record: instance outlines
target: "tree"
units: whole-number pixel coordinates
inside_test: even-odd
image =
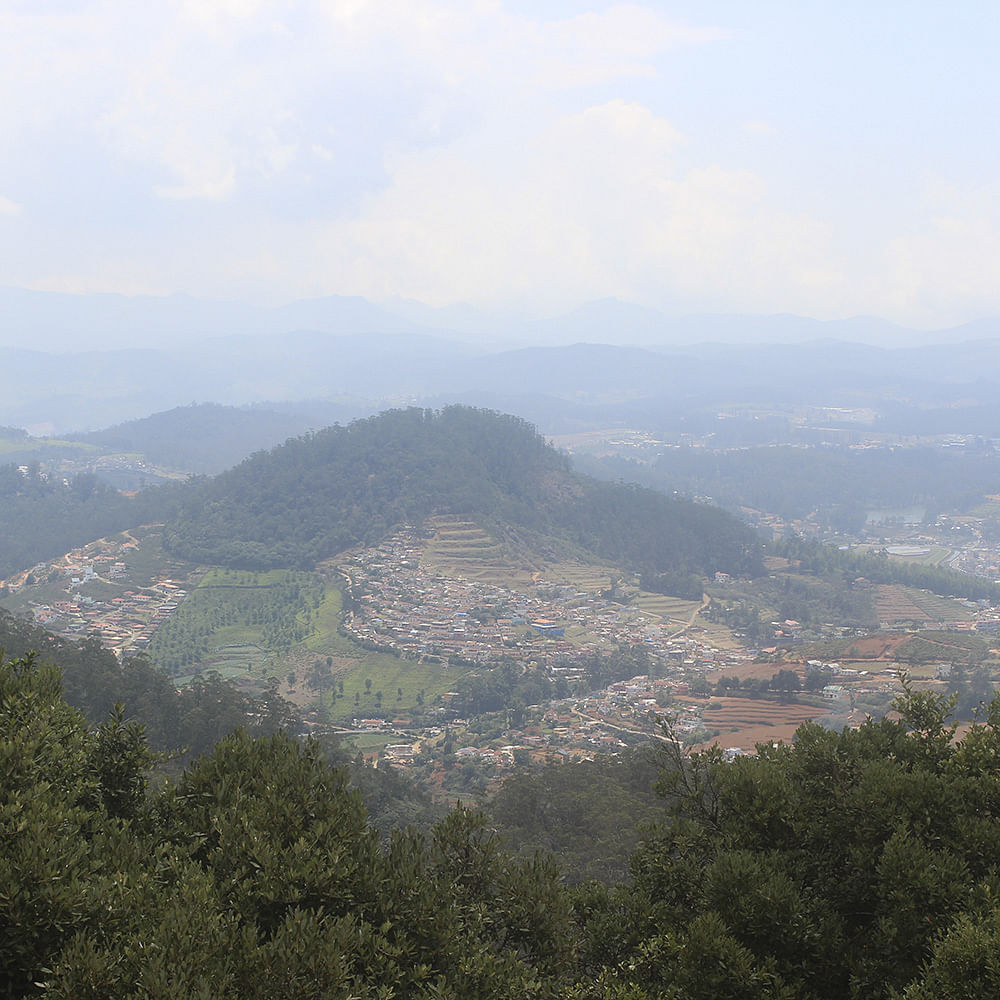
[[[791,698],[801,687],[801,682],[797,672],[789,669],[782,669],[772,676],[770,683],[771,689],[779,692],[783,699]]]

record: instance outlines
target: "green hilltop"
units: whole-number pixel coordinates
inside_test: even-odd
[[[762,572],[759,544],[753,532],[730,515],[708,506],[666,496],[643,488],[600,482],[571,472],[568,458],[546,443],[534,427],[519,418],[459,405],[436,411],[413,408],[393,411],[293,439],[193,488],[164,533],[165,545],[175,554],[199,563],[249,569],[311,566],[354,545],[375,543],[400,523],[417,523],[435,514],[457,514],[485,524],[511,524],[549,535],[645,574],[667,587],[686,574],[706,575],[719,570],[738,576]]]

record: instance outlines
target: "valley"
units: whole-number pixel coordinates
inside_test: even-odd
[[[875,644],[870,630],[833,628],[817,643],[796,620],[768,625],[770,644],[724,622],[735,593],[768,595],[750,580],[715,580],[701,602],[641,591],[636,577],[610,564],[584,560],[566,546],[508,527],[496,535],[456,515],[437,515],[418,525],[400,527],[377,545],[352,549],[307,571],[230,569],[183,562],[163,551],[161,527],[149,526],[102,539],[5,580],[8,606],[63,636],[95,638],[120,656],[144,655],[182,686],[193,677],[216,673],[256,696],[273,689],[300,710],[310,731],[336,735],[375,765],[403,768],[440,799],[478,797],[497,788],[503,777],[525,766],[585,759],[663,736],[659,718],[670,718],[673,735],[693,748],[715,742],[731,754],[752,752],[757,742],[789,741],[800,722],[812,718],[833,726],[856,724],[884,709],[899,690],[899,671],[904,668],[917,683],[943,687],[941,665],[976,657],[992,671],[990,655],[970,648],[953,629],[964,628],[971,640],[1000,615],[996,608],[896,586],[873,587],[870,596],[880,617],[952,631],[927,640],[923,657],[906,653],[907,632]],[[780,671],[791,671],[799,682],[782,695],[768,687]]]

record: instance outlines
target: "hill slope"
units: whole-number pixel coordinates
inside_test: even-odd
[[[647,573],[752,573],[760,570],[759,546],[751,530],[721,511],[639,488],[603,483],[570,473],[569,462],[522,419],[455,405],[437,412],[417,409],[399,410],[295,439],[196,487],[165,533],[165,543],[175,553],[199,562],[249,568],[309,565],[356,544],[375,542],[397,523],[417,523],[434,514],[458,514],[483,522],[518,524],[583,546],[601,556]]]

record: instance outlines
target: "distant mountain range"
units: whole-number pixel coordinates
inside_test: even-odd
[[[207,300],[177,294],[163,297],[59,293],[0,287],[0,347],[66,353],[131,348],[175,349],[213,338],[279,336],[305,330],[336,336],[379,334],[425,334],[458,341],[471,341],[492,350],[527,345],[564,345],[577,342],[669,347],[713,341],[735,344],[804,342],[825,339],[893,347],[1000,337],[1000,318],[985,319],[948,329],[924,331],[903,327],[871,316],[825,321],[788,314],[760,315],[722,314],[675,315],[613,298],[593,301],[551,318],[533,318],[510,312],[484,310],[461,304],[438,308],[411,301],[396,300],[378,304],[356,296],[329,296],[267,307],[239,301]]]
[[[858,406],[885,399],[913,399],[924,405],[951,405],[957,397],[991,402],[1000,381],[1000,321],[987,321],[929,335],[866,318],[826,323],[792,316],[666,316],[651,309],[611,300],[592,303],[549,321],[497,316],[458,306],[441,310],[403,301],[377,306],[362,299],[329,297],[269,309],[182,297],[77,296],[0,289],[0,341],[12,346],[0,347],[0,423],[44,434],[89,431],[195,402],[278,407],[308,403],[339,420],[366,415],[389,405],[461,402],[520,413],[552,433],[590,426],[612,426],[638,420],[653,428],[667,413],[739,403]]]

